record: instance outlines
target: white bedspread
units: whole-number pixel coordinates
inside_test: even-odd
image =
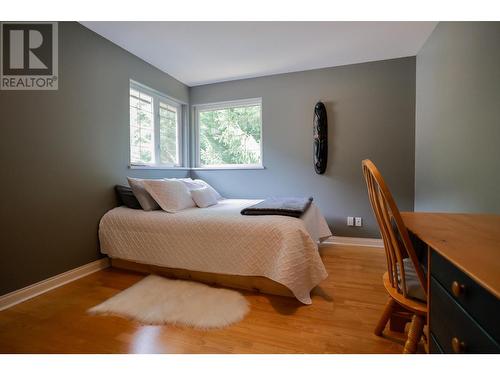
[[[252,276],[263,276],[285,285],[291,290],[298,300],[305,304],[311,304],[310,291],[328,276],[318,252],[317,241],[329,237],[331,233],[324,218],[313,203],[301,219],[282,216],[245,216],[240,214],[241,209],[257,203],[262,200],[254,200],[224,199],[214,206],[206,208],[191,208],[172,214],[162,211],[145,211],[119,207],[111,210],[104,215],[99,226],[99,235],[102,252],[113,258],[119,258],[147,264],[198,271],[235,275]]]

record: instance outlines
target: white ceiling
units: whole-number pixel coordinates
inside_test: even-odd
[[[363,62],[396,58],[416,55],[438,22],[80,22],[85,26],[189,86],[282,73],[315,69]]]

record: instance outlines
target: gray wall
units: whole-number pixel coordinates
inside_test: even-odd
[[[500,213],[500,28],[500,22],[454,23],[440,22],[417,56],[416,85],[416,168],[415,210],[422,211],[476,212]]]
[[[415,58],[405,58],[228,82],[194,87],[190,89],[191,104],[197,104],[247,98],[262,97],[263,109],[263,160],[266,170],[239,170],[193,171],[193,175],[205,179],[227,197],[264,197],[272,195],[312,195],[328,221],[335,235],[369,237],[379,237],[378,229],[370,207],[361,170],[361,161],[365,158],[370,158],[377,164],[392,190],[396,200],[402,210],[413,210],[414,190]],[[315,174],[312,163],[312,121],[314,104],[319,100],[324,101],[327,107],[329,123],[329,159],[327,171],[323,176]],[[346,227],[346,216],[362,216],[365,225],[361,228]]]
[[[129,94],[129,77],[188,103],[189,93],[186,86],[82,26],[76,23],[60,23],[59,48],[60,83],[58,91],[0,91],[1,132],[0,137],[0,159],[3,170],[0,192],[0,295],[92,261],[99,258],[97,231],[99,220],[105,212],[116,204],[113,189],[115,183],[126,183],[126,175],[155,177],[168,176],[185,176],[187,171],[172,172],[128,170]]]

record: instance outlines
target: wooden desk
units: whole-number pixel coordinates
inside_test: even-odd
[[[430,345],[430,353],[500,353],[500,215],[402,212],[403,220],[410,233],[415,249],[422,257],[428,280],[428,293]]]

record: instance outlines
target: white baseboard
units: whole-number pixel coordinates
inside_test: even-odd
[[[39,295],[58,287],[103,269],[109,267],[110,263],[108,258],[103,258],[84,265],[28,286],[1,296],[0,297],[0,311],[15,305]]]
[[[377,247],[382,248],[384,247],[382,239],[372,238],[365,238],[349,237],[333,236],[328,239],[321,244],[332,245],[332,244],[341,245],[364,246],[373,247]]]

